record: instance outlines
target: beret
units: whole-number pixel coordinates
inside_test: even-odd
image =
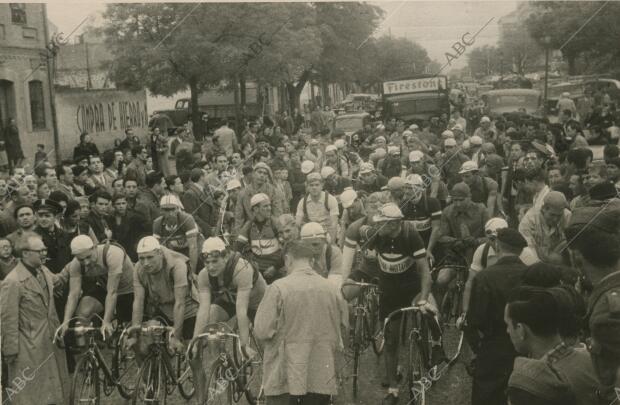
[[[510,228],[501,228],[497,230],[497,240],[502,243],[518,249],[522,249],[526,247],[527,243],[524,237],[516,229]]]

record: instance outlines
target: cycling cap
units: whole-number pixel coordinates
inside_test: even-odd
[[[461,125],[460,124],[456,124],[452,127],[452,131],[463,131],[463,129]]]
[[[316,139],[312,139],[309,144],[312,145],[319,145],[319,141]]]
[[[374,170],[373,164],[369,162],[365,162],[360,164],[359,172],[360,176],[362,174],[372,173]]]
[[[373,222],[381,222],[399,220],[404,217],[400,209],[396,204],[392,203],[388,203],[383,205],[380,209],[378,214],[373,217]]]
[[[323,179],[325,179],[333,174],[335,174],[335,169],[329,166],[326,166],[321,169],[320,174]]]
[[[490,123],[491,121],[489,117],[485,116],[484,116],[480,119],[480,123]]]
[[[306,179],[308,183],[315,181],[322,181],[322,178],[320,173],[319,173],[314,172],[307,175]]]
[[[416,150],[409,152],[409,161],[412,162],[418,162],[422,160],[424,156],[423,152]]]
[[[315,167],[314,162],[310,161],[311,160],[307,160],[303,162],[302,161],[301,168],[302,173],[306,175],[313,171]]]
[[[442,138],[454,138],[455,135],[454,134],[451,130],[446,130],[441,133]]]
[[[481,137],[477,136],[472,136],[469,141],[471,145],[482,145],[483,142]]]
[[[405,183],[401,177],[393,177],[388,181],[387,186],[388,190],[395,190],[402,189],[405,185]]]
[[[161,246],[159,242],[155,237],[151,236],[146,236],[139,241],[137,246],[136,251],[139,254],[152,252],[152,251],[161,249]]]
[[[470,148],[470,144],[469,140],[465,140],[462,144],[462,148],[465,150],[468,150]]]
[[[409,126],[409,130],[413,130],[411,131],[419,129],[419,126],[417,124],[413,124]]]
[[[327,145],[325,149],[325,153],[330,152],[335,152],[337,151],[337,147],[334,145]]]
[[[412,174],[408,176],[407,176],[405,180],[405,183],[409,185],[416,186],[423,186],[425,185],[423,180],[421,176],[417,174]]]
[[[201,252],[204,254],[210,254],[216,252],[220,253],[226,251],[226,246],[224,242],[221,238],[217,237],[208,237],[203,243]]]
[[[300,234],[300,240],[315,238],[326,238],[326,232],[322,225],[318,223],[314,222],[310,222],[305,224],[301,227]]]
[[[270,202],[270,197],[263,193],[259,193],[254,195],[251,198],[250,204],[251,206],[252,207],[265,201]]]
[[[226,191],[230,191],[234,190],[238,188],[241,188],[241,184],[239,180],[235,179],[228,181],[226,188]]]
[[[160,207],[163,208],[172,208],[177,207],[183,209],[183,205],[182,204],[176,196],[174,195],[168,194],[170,195],[164,195],[160,200]]]
[[[478,171],[479,169],[477,164],[473,161],[467,161],[463,163],[459,172],[459,174],[467,173],[469,172]]]
[[[400,150],[399,147],[395,146],[388,146],[388,154],[392,155],[396,154],[396,155],[400,154]]]
[[[70,246],[72,255],[76,255],[84,252],[93,248],[94,244],[92,240],[89,236],[85,235],[79,235],[72,239]]]
[[[339,139],[335,141],[334,145],[335,145],[337,149],[341,149],[345,148],[346,144],[344,140],[340,139]]]
[[[457,143],[455,139],[453,138],[446,138],[444,142],[444,146],[449,146],[456,147],[457,145]]]
[[[383,148],[377,148],[374,153],[376,157],[380,159],[381,158],[385,157],[386,153],[386,150]]]
[[[404,130],[402,134],[404,138],[412,136],[415,134],[413,132],[409,130],[405,130],[405,132]]]
[[[383,140],[381,141],[386,142],[386,138],[382,136],[380,136],[376,138],[375,141],[376,142],[380,140]]]
[[[340,201],[344,209],[351,207],[357,197],[357,193],[352,189],[348,189],[343,191],[343,192],[340,196]]]
[[[509,226],[508,225],[507,221],[502,218],[496,217],[488,220],[485,225],[485,233],[492,233],[496,235],[497,234],[497,230],[502,228],[506,228]]]

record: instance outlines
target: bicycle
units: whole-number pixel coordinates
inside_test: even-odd
[[[448,365],[452,365],[457,361],[461,354],[464,341],[464,332],[456,327],[457,322],[463,311],[463,297],[469,270],[469,266],[465,257],[461,254],[453,249],[451,249],[446,256],[432,266],[431,272],[437,274],[443,269],[451,269],[455,272],[454,276],[447,286],[447,290],[444,295],[439,306],[439,315],[442,328],[447,329],[453,328],[458,329],[458,333],[454,342],[444,342],[444,347],[448,360]],[[443,334],[444,338],[447,334]],[[452,349],[451,351],[446,349]]]
[[[207,374],[205,387],[206,391],[206,399],[205,404],[221,405],[237,403],[244,395],[250,405],[258,405],[265,399],[262,387],[262,370],[263,354],[250,329],[250,341],[257,354],[252,358],[244,359],[240,338],[226,323],[213,323],[204,328],[208,331],[193,338],[188,347],[186,357],[190,357],[196,344],[205,339],[207,344],[214,344],[218,353]],[[232,350],[226,348],[228,342],[232,343]]]
[[[342,285],[341,290],[343,297],[345,287],[350,286],[359,287],[361,290],[353,302],[353,310],[350,324],[353,328],[349,339],[351,348],[353,352],[353,372],[352,376],[353,382],[353,397],[357,399],[359,364],[360,354],[371,344],[376,355],[380,355],[383,350],[383,343],[380,326],[379,303],[379,287],[375,284],[351,281],[348,281]]]
[[[132,368],[126,364],[136,363],[123,350],[119,340],[112,338],[114,351],[111,369],[104,358],[98,343],[98,338],[105,338],[98,327],[80,325],[66,329],[75,335],[76,348],[85,349],[85,352],[78,361],[72,380],[69,401],[69,405],[84,403],[100,404],[100,398],[101,387],[105,396],[110,396],[114,390],[118,389],[119,394],[126,399],[130,399],[133,393],[134,387],[131,381],[131,373],[127,372]],[[54,342],[60,345],[63,338],[59,336],[62,326],[55,331]],[[88,392],[84,393],[85,387]]]
[[[138,332],[151,339],[148,344],[148,353],[140,368],[132,401],[133,405],[145,403],[165,405],[168,396],[172,395],[177,386],[182,397],[189,401],[195,393],[192,371],[183,354],[176,354],[176,367],[173,367],[171,356],[168,350],[168,343],[170,338],[174,333],[174,328],[163,324],[155,325],[138,325],[127,328],[123,333],[123,337]]]
[[[438,373],[436,366],[432,368],[430,364],[431,342],[432,342],[427,318],[416,305],[395,310],[386,317],[383,328],[384,336],[387,327],[394,317],[401,315],[400,321],[399,336],[403,336],[408,348],[407,359],[403,381],[407,386],[411,401],[407,404],[420,405],[425,405],[425,400],[426,392],[432,385],[436,381],[441,377],[442,373]],[[410,321],[410,328],[407,334],[407,322]]]

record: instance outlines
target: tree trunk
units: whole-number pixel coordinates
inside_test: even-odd
[[[197,141],[203,141],[203,134],[206,133],[206,128],[203,128],[202,125],[198,102],[199,89],[195,80],[191,78],[189,82],[190,92],[190,109],[191,113],[190,118],[192,123],[193,133]]]
[[[240,97],[239,84],[240,80],[238,76],[233,77],[234,93],[235,116],[235,130],[238,135],[241,131],[241,124],[242,126],[241,120],[240,101]]]
[[[245,76],[241,75],[239,80],[240,96],[240,103],[243,110],[246,106],[246,83]],[[253,99],[251,103],[254,103]]]
[[[568,73],[571,77],[572,76],[577,74],[576,63],[576,56],[573,54],[567,54],[566,57],[568,65]]]
[[[314,85],[312,81],[310,81],[310,89],[311,100],[310,102],[311,108],[313,111],[316,106],[317,105],[315,96]]]
[[[300,98],[301,93],[303,89],[308,81],[310,74],[310,72],[306,70],[302,74],[298,80],[297,84],[293,84],[292,82],[287,82],[286,86],[288,97],[290,103],[301,111]],[[314,105],[314,90],[311,82],[310,81],[311,89],[311,95],[310,108],[312,109]]]
[[[322,107],[324,108],[326,106],[331,105],[331,99],[329,95],[329,87],[327,82],[325,79],[321,79],[321,90],[323,103]]]

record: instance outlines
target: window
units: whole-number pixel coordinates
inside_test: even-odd
[[[44,102],[43,89],[43,85],[41,81],[35,80],[29,82],[29,91],[30,101],[31,117],[33,130],[38,130],[46,128],[45,114]]]
[[[11,20],[13,24],[27,24],[26,15],[26,7],[25,3],[9,3],[11,11]]]

